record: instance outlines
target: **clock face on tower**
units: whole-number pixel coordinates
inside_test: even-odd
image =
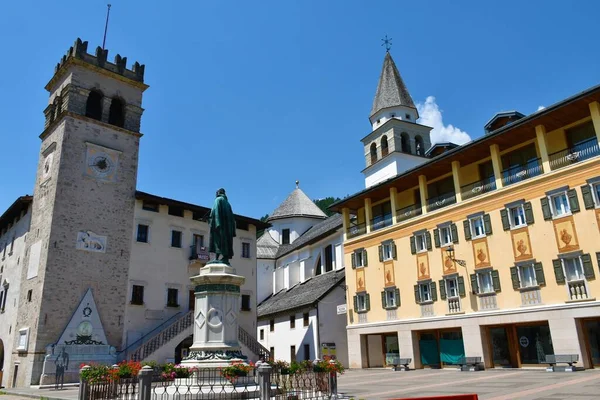
[[[115,181],[118,167],[118,161],[120,153],[119,151],[90,143],[87,143],[86,160],[86,174],[99,180],[106,181]]]

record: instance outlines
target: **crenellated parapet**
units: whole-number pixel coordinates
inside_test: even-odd
[[[59,72],[61,68],[65,65],[70,58],[74,58],[79,59],[87,63],[123,76],[132,80],[143,83],[145,66],[136,61],[133,65],[131,69],[127,69],[127,57],[123,57],[119,54],[116,55],[113,62],[107,61],[108,57],[108,50],[103,49],[99,46],[96,48],[95,55],[87,53],[88,46],[88,42],[77,38],[74,44],[62,58],[55,68],[55,74]]]

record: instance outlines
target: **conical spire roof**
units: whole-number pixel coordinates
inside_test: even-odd
[[[416,108],[412,99],[389,52],[387,52],[384,61],[383,66],[373,104],[370,116],[372,116],[382,109],[391,107],[404,106],[417,109]]]
[[[267,220],[267,222],[277,219],[296,217],[305,217],[323,219],[327,217],[325,213],[298,187],[298,181],[297,186],[290,194],[270,216]]]

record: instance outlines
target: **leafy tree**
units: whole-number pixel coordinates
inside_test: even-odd
[[[335,198],[330,196],[331,197],[326,197],[321,199],[313,200],[313,201],[328,217],[334,214],[335,213],[329,210],[328,211],[328,207],[335,202],[340,200],[340,198],[336,197]]]

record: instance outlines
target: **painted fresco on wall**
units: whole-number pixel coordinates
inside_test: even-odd
[[[395,286],[395,277],[393,265],[393,262],[388,262],[384,264],[384,286],[387,287],[391,286]]]
[[[597,226],[600,232],[600,209],[596,209],[596,216],[597,222]]]
[[[449,274],[456,273],[456,265],[455,261],[453,261],[451,257],[450,257],[446,254],[446,250],[441,252],[442,258],[443,274],[445,275]]]
[[[558,247],[559,252],[567,252],[577,250],[579,249],[579,245],[575,228],[575,225],[572,217],[566,217],[558,220],[553,221],[554,225],[555,235]]]
[[[472,245],[473,245],[473,249],[475,268],[480,268],[492,266],[491,265],[487,241],[486,237],[481,239],[473,240]]]
[[[514,253],[515,261],[519,261],[526,260],[533,258],[530,240],[528,230],[525,226],[525,228],[511,231],[512,237],[513,251]]]
[[[357,289],[356,290],[357,292],[366,291],[365,273],[363,268],[361,268],[356,270],[356,285]]]
[[[430,271],[427,252],[422,254],[417,255],[417,272],[418,280],[427,279],[431,278],[430,277]]]

